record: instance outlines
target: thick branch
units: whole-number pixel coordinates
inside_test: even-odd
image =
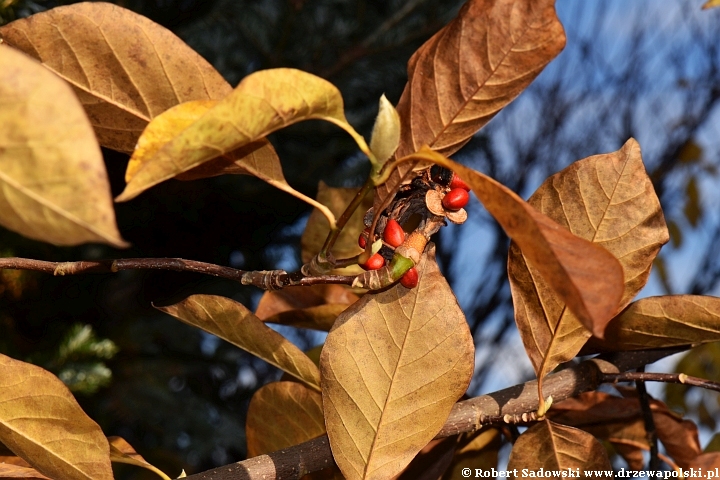
[[[332,464],[333,460],[328,438],[324,436],[275,452],[189,476],[188,480],[296,480],[308,473],[320,470]],[[520,422],[538,408],[537,381],[532,381],[457,403],[453,408],[446,423],[435,438],[439,438],[476,430],[483,425],[497,422],[499,418],[511,422]],[[544,392],[552,396],[556,402],[596,389],[602,383],[604,376],[638,368],[667,356],[684,350],[684,348],[631,352],[622,352],[592,359],[547,377],[544,383]]]
[[[245,271],[203,262],[174,258],[139,258],[68,262],[52,262],[21,258],[0,258],[0,269],[16,269],[38,271],[52,274],[56,276],[73,275],[92,273],[112,273],[124,270],[149,269],[200,273],[236,281],[246,285],[250,285],[267,290],[279,289],[289,286],[306,286],[318,284],[344,284],[351,285],[355,277],[351,276],[326,275],[318,276],[304,276],[301,272],[289,273],[282,270],[262,271]]]

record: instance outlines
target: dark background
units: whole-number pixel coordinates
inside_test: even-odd
[[[701,13],[700,2],[636,2],[559,0],[557,8],[568,34],[568,47],[525,92],[456,155],[459,160],[493,176],[526,197],[548,176],[577,159],[618,149],[631,135],[638,138],[673,235],[673,243],[664,249],[648,293],[717,293],[720,274],[717,169],[720,138],[719,9]],[[253,308],[261,292],[229,281],[175,272],[123,272],[113,275],[54,277],[30,272],[0,271],[0,351],[15,358],[35,362],[54,372],[71,386],[85,411],[100,424],[107,435],[121,435],[148,460],[175,477],[183,467],[189,474],[245,458],[244,417],[253,390],[279,376],[277,371],[240,350],[155,311],[150,304],[170,304],[196,292],[226,295]],[[368,139],[381,93],[396,104],[406,80],[406,61],[421,44],[455,15],[462,1],[395,1],[266,0],[260,1],[128,0],[115,3],[145,15],[175,32],[215,66],[232,85],[254,70],[293,66],[323,77],[341,88],[349,121]],[[119,228],[133,248],[121,251],[98,245],[63,249],[28,240],[0,227],[0,254],[58,261],[116,257],[182,257],[246,269],[299,268],[299,238],[310,210],[306,204],[251,177],[234,176],[191,182],[166,181],[132,201],[115,205]],[[533,376],[515,329],[505,270],[507,239],[478,203],[472,203],[468,224],[444,229],[437,240],[440,262],[466,313],[478,347],[476,375],[471,386],[472,395],[524,380]],[[320,179],[333,186],[359,186],[369,169],[350,138],[333,125],[307,121],[271,136],[291,186],[313,197]],[[674,389],[668,398],[674,408],[691,410],[709,431],[715,430],[719,408],[716,394],[685,396],[685,390]],[[68,2],[14,0],[0,10],[2,23]],[[128,156],[105,150],[114,195],[121,193]],[[703,362],[684,359],[696,373],[719,381],[717,347],[705,347]],[[305,349],[322,340],[312,332],[299,332],[292,339]],[[145,473],[120,465],[119,474],[141,479]]]

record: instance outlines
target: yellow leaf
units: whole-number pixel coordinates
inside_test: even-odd
[[[153,472],[164,480],[172,480],[167,475],[149,463],[140,455],[136,452],[134,448],[121,437],[115,436],[107,438],[110,446],[110,458],[112,462],[129,464],[141,467]]]
[[[390,158],[398,147],[400,136],[400,118],[397,111],[384,95],[382,95],[379,104],[379,111],[374,124],[371,137],[370,148],[379,163],[383,163]]]
[[[294,69],[271,69],[257,72],[246,77],[232,92],[153,155],[134,176],[117,200],[124,201],[133,198],[148,188],[208,161],[262,138],[274,131],[300,121],[312,119],[326,120],[341,127],[357,141],[363,151],[370,155],[369,149],[362,138],[347,122],[344,115],[342,97],[336,87],[319,77]]]
[[[472,0],[463,5],[457,17],[419,48],[408,63],[408,82],[397,106],[402,123],[400,144],[396,153],[399,158],[415,152],[425,144],[448,157],[458,150],[497,113],[523,91],[565,45],[565,34],[555,11],[554,0],[532,0],[500,1]],[[379,208],[386,198],[407,176],[414,166],[414,162],[399,165],[386,183],[376,188],[375,208]]]
[[[115,5],[99,2],[88,2],[59,7],[18,20],[0,28],[0,35],[5,43],[41,61],[45,67],[70,83],[84,106],[101,145],[128,153],[132,151],[140,134],[150,120],[174,105],[191,100],[219,99],[230,93],[231,87],[212,66],[170,31],[144,17]]]
[[[708,9],[720,6],[720,0],[708,0],[704,5],[703,3],[702,9]]]
[[[315,390],[320,391],[320,375],[317,367],[304,353],[284,337],[266,325],[241,304],[227,298],[213,295],[194,295],[174,305],[156,308],[169,314],[190,325],[195,326],[215,335],[264,360],[298,379]]]
[[[33,468],[11,464],[0,463],[0,478],[21,479],[52,480],[43,475]]]
[[[432,243],[417,268],[419,273],[419,285],[410,290],[398,284],[378,294],[367,294],[340,316],[328,336],[321,355],[323,405],[330,443],[335,460],[347,479],[387,479],[400,472],[435,435],[445,422],[454,403],[465,391],[473,372],[474,346],[464,316],[449,286],[440,273],[434,258],[435,251]]]
[[[268,139],[262,138],[177,175],[177,180],[192,180],[227,174],[236,174],[253,175],[321,210],[331,224],[335,224],[335,217],[325,206],[295,190],[289,185],[284,177],[279,159]],[[173,107],[154,118],[147,126],[138,140],[137,145],[128,165],[125,178],[126,182],[130,182],[145,165],[156,155],[159,150],[199,119],[218,103],[213,100],[200,100],[182,103]]]
[[[110,189],[101,152],[89,123],[77,99],[67,84],[25,55],[5,45],[0,45],[0,155],[0,224],[28,237],[59,245],[75,245],[90,242],[102,242],[118,247],[127,247],[116,226]]]
[[[62,382],[55,376],[39,367],[0,355],[0,442],[47,477],[71,480],[112,480],[113,476],[110,464],[108,443],[99,426],[85,414]]]
[[[577,236],[602,247],[616,257],[623,269],[624,281],[622,297],[613,314],[625,307],[646,284],[654,258],[663,244],[667,243],[669,236],[659,201],[643,166],[639,145],[631,138],[620,151],[594,156],[575,162],[564,170],[548,178],[527,202]],[[538,376],[543,377],[559,364],[575,357],[592,333],[600,338],[610,317],[590,325],[577,317],[574,310],[556,293],[557,287],[553,287],[532,264],[527,253],[514,242],[510,249],[508,268],[517,324],[526,349]],[[585,257],[577,267],[589,271],[595,267],[589,257]],[[601,282],[599,277],[583,287],[592,290]]]
[[[584,477],[583,472],[590,470],[612,471],[612,466],[609,461],[606,451],[602,444],[591,435],[579,429],[562,425],[546,420],[531,427],[519,437],[513,446],[510,456],[507,469],[527,469],[538,472],[541,468],[545,471],[570,471],[574,474],[579,471],[578,477]]]

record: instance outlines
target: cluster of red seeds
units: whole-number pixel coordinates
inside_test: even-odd
[[[432,178],[434,180],[447,185],[450,190],[443,196],[442,205],[446,210],[457,211],[465,207],[469,200],[469,195],[470,187],[460,178],[452,172],[442,169],[441,176],[451,175],[451,178]],[[387,222],[383,234],[383,239],[384,243],[393,248],[397,248],[405,242],[407,236],[401,225],[394,219],[390,218]],[[401,277],[400,282],[403,286],[409,289],[414,288],[418,283],[419,279],[417,269],[414,266]],[[385,258],[379,253],[375,253],[364,263],[359,266],[366,270],[377,270],[381,268],[385,265]],[[366,248],[368,239],[370,235],[369,229],[365,229],[358,238],[358,243],[361,248]]]

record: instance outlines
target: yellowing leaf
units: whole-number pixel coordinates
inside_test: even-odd
[[[295,445],[325,434],[325,427],[322,408],[322,399],[320,393],[308,389],[297,382],[282,381],[268,384],[264,386],[253,395],[248,411],[246,429],[248,456],[252,457],[268,453]]]
[[[174,305],[156,308],[169,314],[190,325],[195,326],[215,335],[264,360],[298,379],[319,392],[320,378],[318,368],[303,352],[280,334],[268,327],[245,307],[239,303],[224,297],[209,295],[194,295]]]
[[[323,205],[295,190],[289,185],[284,177],[279,159],[274,149],[268,140],[262,138],[177,175],[178,180],[191,180],[227,174],[236,174],[253,175],[317,208],[334,224],[335,219],[331,212]],[[139,139],[126,171],[125,182],[130,182],[137,174],[157,153],[162,148],[216,105],[218,101],[204,100],[187,102],[175,106],[153,119],[145,129]]]
[[[51,478],[60,478],[70,480],[112,480],[113,476],[110,464],[108,443],[99,426],[85,414],[62,382],[55,376],[39,367],[0,355],[0,441],[17,455],[25,460],[38,471]]]
[[[382,95],[379,104],[379,111],[374,124],[370,144],[370,148],[379,163],[383,163],[393,155],[398,146],[400,137],[400,118],[397,111],[384,95]]]
[[[149,463],[140,455],[136,452],[134,448],[121,437],[115,436],[107,438],[110,445],[110,458],[112,462],[129,464],[141,467],[151,471],[156,474],[164,480],[172,480],[167,475]]]
[[[0,478],[23,479],[51,480],[49,478],[43,475],[33,468],[29,467],[20,466],[12,464],[0,463]]]
[[[87,2],[59,7],[18,20],[0,28],[0,35],[5,43],[24,52],[42,62],[45,67],[70,83],[85,108],[101,145],[124,152],[131,152],[140,134],[150,120],[174,105],[191,100],[219,99],[230,93],[231,87],[212,66],[170,31],[144,17],[115,5],[99,2]]]
[[[702,9],[708,9],[720,6],[720,0],[708,0],[704,5],[703,3]]]
[[[336,87],[320,78],[298,70],[284,68],[260,71],[246,77],[232,92],[153,155],[133,177],[118,201],[130,200],[148,188],[208,161],[262,138],[274,131],[300,121],[312,119],[326,120],[341,127],[354,138],[365,152],[369,154],[369,150],[363,139],[347,122],[344,115],[342,97]]]
[[[0,45],[0,158],[0,224],[27,237],[59,245],[75,245],[90,242],[102,242],[118,247],[127,247],[116,226],[110,189],[101,153],[90,125],[77,99],[67,84],[25,55],[4,45]]]
[[[464,317],[450,288],[439,271],[434,258],[435,250],[432,244],[418,266],[419,285],[411,291],[398,284],[378,294],[367,294],[340,316],[328,336],[321,355],[323,405],[330,443],[335,460],[347,479],[387,479],[400,472],[443,426],[454,403],[465,391],[473,372],[474,356],[473,343]]]
[[[400,145],[396,154],[398,158],[411,154],[426,145],[448,157],[460,148],[499,111],[522,92],[565,45],[565,35],[554,9],[554,0],[533,0],[501,1],[471,0],[461,9],[456,18],[418,49],[408,63],[408,82],[397,106],[402,122],[402,129]],[[400,165],[387,182],[376,189],[376,209],[412,169],[414,162]]]
[[[363,252],[358,245],[358,238],[364,228],[363,219],[365,213],[372,205],[372,198],[366,197],[362,203],[353,214],[338,238],[332,250],[333,255],[337,258],[348,258]],[[307,263],[320,251],[329,232],[330,226],[320,212],[313,210],[301,238],[302,256],[303,262]],[[317,201],[326,206],[334,214],[339,217],[355,196],[359,189],[347,188],[338,188],[330,187],[321,181],[318,187]],[[362,273],[362,271],[357,267],[345,274]]]
[[[593,338],[583,352],[598,352],[634,350],[679,346],[720,341],[720,298],[708,296],[673,295],[645,298],[634,302],[626,309],[609,323],[603,340]]]
[[[507,469],[528,469],[536,472],[542,469],[546,471],[571,471],[574,475],[579,469],[580,477],[584,477],[583,472],[590,470],[612,471],[612,466],[609,461],[605,448],[591,435],[581,430],[544,420],[530,428],[519,437],[513,446],[510,456]]]
[[[548,178],[527,202],[579,237],[603,247],[620,261],[624,274],[624,291],[614,313],[625,307],[647,282],[653,261],[661,246],[668,241],[669,236],[658,198],[643,166],[639,145],[631,138],[620,151],[607,154],[592,156],[574,163],[562,171]],[[576,356],[592,333],[601,336],[610,317],[591,323],[578,319],[573,308],[569,309],[553,287],[531,263],[526,252],[514,242],[510,249],[508,268],[517,324],[527,352],[539,377],[543,377],[557,365]],[[591,261],[587,257],[577,268],[592,269]],[[600,281],[592,280],[583,287],[592,290]]]

